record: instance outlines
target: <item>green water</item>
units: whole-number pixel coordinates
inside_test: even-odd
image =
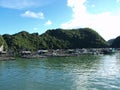
[[[19,59],[12,61],[0,61],[0,90],[120,90],[120,55],[118,52],[117,54],[111,55],[84,55],[73,57],[55,57],[45,58],[26,60],[28,59]]]

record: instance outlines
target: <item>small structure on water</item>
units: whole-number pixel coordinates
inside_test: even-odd
[[[5,56],[7,53],[7,51],[4,51],[4,47],[3,44],[0,48],[0,56]]]
[[[43,55],[49,52],[47,51],[49,50],[39,50],[38,49],[37,54],[42,55]]]
[[[31,55],[31,51],[22,51],[19,53],[23,56]]]

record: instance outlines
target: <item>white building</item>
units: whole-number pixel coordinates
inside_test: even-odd
[[[0,52],[2,52],[4,50],[4,46],[2,45],[0,48]]]

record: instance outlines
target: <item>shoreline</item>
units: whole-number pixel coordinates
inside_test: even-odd
[[[39,50],[39,52],[37,53],[32,53],[29,51],[24,51],[21,55],[17,56],[20,58],[31,59],[39,58],[54,57],[69,57],[73,56],[88,55],[99,55],[103,54],[104,55],[108,54],[112,54],[118,51],[110,48],[108,49],[109,48],[105,49],[75,49],[61,50],[50,50],[52,51],[45,50]],[[15,60],[16,58],[16,57],[12,55],[13,56],[9,55],[1,55],[0,57],[0,61],[2,61]]]
[[[15,57],[14,57],[2,56],[1,58],[0,56],[0,61],[6,61],[15,60]]]

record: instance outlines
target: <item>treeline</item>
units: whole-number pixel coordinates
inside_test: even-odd
[[[109,47],[109,45],[98,33],[93,30],[89,28],[81,28],[79,29],[73,29],[69,30],[67,29],[65,30],[61,29],[57,29],[49,30],[44,33],[40,35],[37,33],[33,33],[31,34],[25,31],[22,31],[18,33],[12,35],[6,34],[5,34],[1,36],[0,37],[0,45],[3,45],[4,43],[5,48],[11,50],[17,51],[24,50],[28,50],[33,51],[41,49],[68,49],[73,48],[71,49],[80,48],[100,48]]]

